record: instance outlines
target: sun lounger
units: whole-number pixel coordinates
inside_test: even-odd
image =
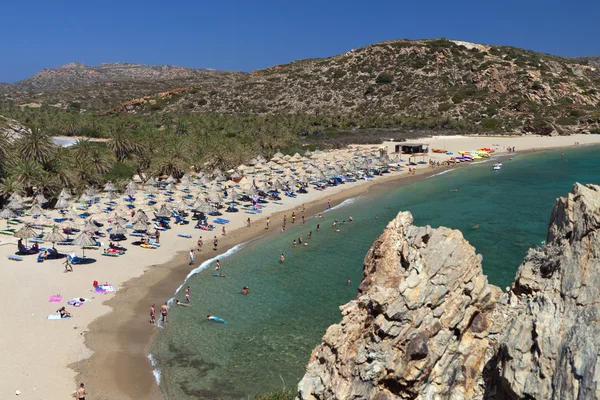
[[[13,236],[12,235],[17,231],[15,230],[8,229],[6,230],[0,230],[0,234],[9,235]]]
[[[114,257],[118,257],[120,254],[116,252],[103,252],[102,255],[105,256]]]
[[[14,255],[9,255],[8,258],[9,260],[18,261],[22,261],[23,259],[23,257],[22,256]]]
[[[213,220],[214,223],[221,224],[225,224],[230,222],[229,220],[221,218],[217,218]]]
[[[176,234],[180,237],[188,238],[192,238],[192,235],[191,234],[181,233]]]
[[[139,232],[132,232],[128,235],[136,237],[142,237],[146,235],[145,233]]]
[[[148,244],[154,247],[160,247],[160,243],[154,241],[150,239],[148,239]]]

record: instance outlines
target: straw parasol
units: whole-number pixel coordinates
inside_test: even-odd
[[[78,200],[79,203],[86,203],[90,201],[91,200],[91,196],[88,195],[86,190],[86,192],[82,193]]]
[[[166,206],[166,205],[162,204],[159,210],[156,214],[157,217],[164,218],[169,218],[171,217],[171,213]]]
[[[112,192],[117,190],[117,188],[113,185],[111,181],[108,181],[103,190],[108,192]]]
[[[135,186],[130,184],[128,184],[125,191],[125,194],[131,198],[133,198],[135,195]]]
[[[218,192],[214,191],[212,191],[208,196],[209,201],[213,202],[218,204],[223,202],[223,200],[221,196]]]
[[[110,232],[111,235],[124,235],[126,234],[126,230],[120,223],[116,222],[114,224],[113,222],[112,228]]]
[[[29,213],[32,215],[40,215],[44,213],[44,211],[39,204],[35,203],[36,204],[33,204],[29,210]]]
[[[177,182],[177,181],[172,175],[168,175],[170,176],[164,181],[168,184]]]
[[[56,242],[61,242],[65,241],[65,236],[61,233],[60,232],[58,226],[54,225],[51,232],[47,233],[43,238],[44,241],[50,242],[53,244],[53,248]]]
[[[186,210],[187,206],[185,202],[184,201],[180,201],[177,206],[176,209],[176,211],[180,213],[184,213]]]
[[[92,197],[95,195],[95,192],[93,188],[89,187],[85,190],[84,194],[91,198]]]
[[[146,221],[145,221],[140,220],[133,224],[133,227],[134,231],[140,232],[144,232],[148,230],[147,226]]]
[[[139,210],[134,216],[132,220],[132,223],[136,224],[135,223],[140,221],[145,223],[149,221],[149,219],[147,215],[144,210]]]
[[[8,208],[12,210],[16,210],[21,209],[24,207],[22,198],[18,197],[16,197],[9,201],[9,202],[6,206],[6,208]]]
[[[67,198],[62,196],[60,197],[59,197],[55,205],[54,204],[54,209],[63,210],[68,208],[69,206]]]
[[[39,204],[44,204],[48,202],[48,199],[41,193],[40,193],[35,197],[35,201]]]
[[[72,243],[81,247],[83,252],[83,257],[85,257],[85,246],[94,246],[96,245],[96,241],[86,232],[81,232],[73,241]]]
[[[33,229],[30,223],[25,223],[23,227],[16,232],[14,234],[15,237],[22,239],[26,239],[26,246],[27,244],[27,239],[32,238],[37,236],[37,234]]]
[[[83,227],[82,232],[87,233],[94,233],[98,231],[99,229],[93,222],[91,219],[87,219]]]
[[[172,192],[177,189],[176,188],[176,187],[174,183],[172,182],[168,184],[165,188],[165,190]]]
[[[152,186],[157,184],[158,183],[154,177],[152,177],[148,179],[145,183],[147,185],[148,185]]]
[[[0,212],[0,217],[5,219],[6,221],[7,219],[7,229],[8,227],[8,220],[16,217],[16,215],[11,209],[7,208],[6,208]]]

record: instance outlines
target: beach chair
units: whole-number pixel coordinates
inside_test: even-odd
[[[192,238],[192,235],[191,234],[183,233],[179,233],[177,234],[179,237],[188,238]]]

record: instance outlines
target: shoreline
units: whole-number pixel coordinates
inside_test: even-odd
[[[187,253],[183,252],[176,254],[172,261],[151,269],[141,276],[127,281],[113,298],[105,302],[113,311],[94,320],[90,326],[90,333],[86,335],[85,344],[93,353],[91,357],[70,366],[77,372],[77,381],[85,382],[89,387],[103,387],[103,395],[108,399],[131,399],[141,396],[148,400],[162,400],[163,396],[156,381],[153,367],[148,356],[159,331],[147,323],[147,309],[153,302],[158,306],[173,297],[177,288],[184,284],[190,272],[209,259],[222,255],[235,246],[272,235],[278,234],[283,214],[301,210],[301,205],[283,210],[270,216],[272,223],[269,231],[264,230],[265,218],[261,218],[249,228],[239,228],[228,234],[224,240],[220,240],[219,251],[204,250],[197,256],[194,267],[188,265]],[[394,184],[407,185],[427,178],[441,171],[432,169],[419,169],[415,175],[410,175],[399,173],[363,183],[305,204],[308,218],[324,211],[325,198],[331,198],[332,208],[340,205],[343,201],[362,195],[379,186]],[[124,350],[128,355],[117,363],[116,359]],[[104,330],[104,326],[111,326],[112,330]],[[469,165],[462,164],[454,168],[461,168]],[[107,364],[115,367],[107,371]],[[160,298],[160,302],[148,300]],[[110,387],[106,389],[106,382],[110,382]]]

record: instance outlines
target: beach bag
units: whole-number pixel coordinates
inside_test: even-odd
[[[93,287],[97,287],[98,285],[98,281],[94,280],[93,283]]]

